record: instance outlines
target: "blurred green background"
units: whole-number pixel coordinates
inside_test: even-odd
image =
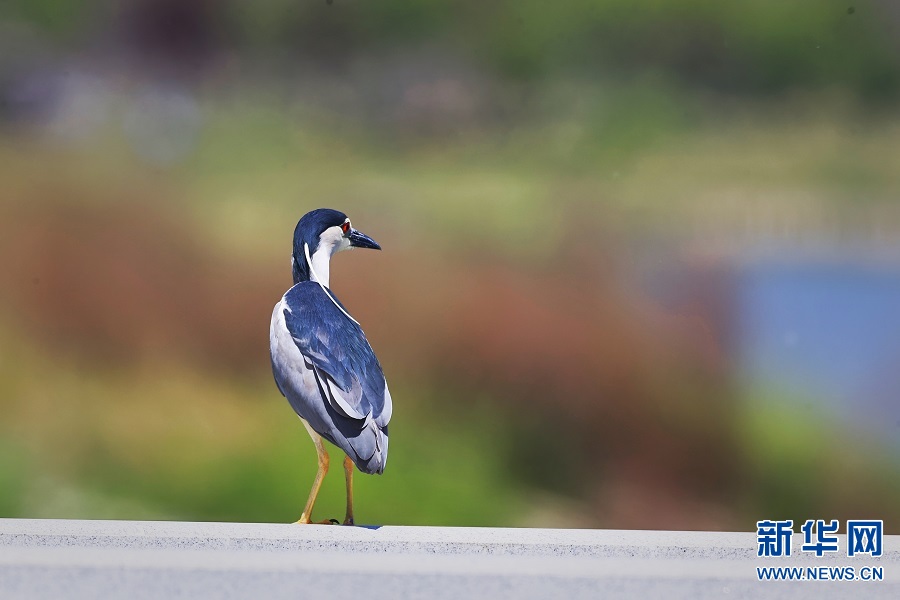
[[[0,516],[263,521],[296,521],[316,470],[313,445],[270,377],[267,332],[272,308],[291,282],[289,259],[292,230],[302,213],[321,206],[342,209],[386,250],[337,256],[331,286],[365,329],[386,370],[395,404],[389,469],[382,477],[357,476],[357,520],[362,523],[753,530],[756,519],[883,518],[890,534],[900,531],[900,9],[895,2],[654,0],[365,1],[11,0],[0,9]],[[317,505],[317,519],[343,515],[343,479],[332,472]]]

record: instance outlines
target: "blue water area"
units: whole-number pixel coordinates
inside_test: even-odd
[[[753,381],[768,382],[806,397],[820,400],[831,409],[864,425],[871,425],[892,438],[900,439],[900,267],[848,262],[832,264],[759,262],[742,268],[737,278],[737,351],[742,371]]]

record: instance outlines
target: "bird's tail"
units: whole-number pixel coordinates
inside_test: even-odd
[[[359,437],[349,440],[355,454],[350,456],[360,471],[369,474],[382,474],[386,465],[388,453],[388,426],[378,427],[373,421],[361,432]]]

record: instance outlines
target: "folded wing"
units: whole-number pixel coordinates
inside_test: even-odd
[[[322,397],[337,414],[357,423],[361,430],[373,422],[379,427],[385,427],[390,419],[392,409],[390,396],[381,366],[359,325],[346,317],[335,304],[317,284],[298,284],[285,295],[284,321],[292,339],[303,356],[307,366],[315,375]]]

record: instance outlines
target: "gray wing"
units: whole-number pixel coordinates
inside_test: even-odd
[[[387,425],[391,411],[390,398],[382,368],[360,326],[345,316],[317,284],[309,285],[299,284],[285,295],[285,324],[295,344],[306,359],[311,363],[329,401],[336,410],[348,418],[359,420],[373,419],[380,425]]]
[[[345,316],[319,285],[312,282],[303,282],[290,289],[281,303],[284,327],[301,355],[303,364],[293,367],[311,371],[315,380],[316,391],[294,389],[281,380],[273,358],[273,367],[279,387],[295,409],[316,431],[346,451],[362,470],[368,472],[382,472],[387,452],[387,427],[392,411],[391,399],[381,366],[359,325]]]

